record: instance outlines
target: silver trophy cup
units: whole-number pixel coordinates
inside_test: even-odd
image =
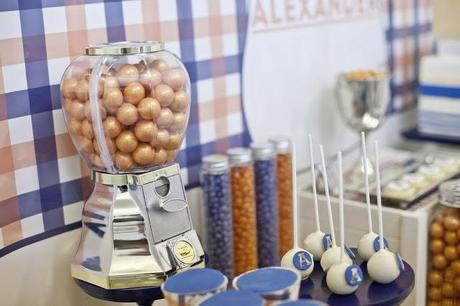
[[[383,124],[390,99],[389,80],[389,76],[384,73],[376,74],[371,77],[361,78],[357,78],[347,74],[340,74],[337,79],[336,88],[336,94],[339,111],[346,124],[352,129],[358,133],[365,132],[367,134],[381,126]],[[363,171],[363,162],[361,158],[350,171],[356,175],[362,175]],[[374,173],[372,164],[367,159],[368,167],[368,175],[372,177]]]

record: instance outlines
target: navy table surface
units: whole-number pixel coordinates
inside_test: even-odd
[[[415,279],[413,270],[407,262],[404,261],[405,269],[395,281],[385,285],[376,283],[371,280],[367,273],[366,261],[364,263],[360,257],[354,261],[362,268],[364,275],[364,280],[354,294],[346,295],[336,295],[329,290],[326,283],[326,273],[323,272],[318,262],[315,262],[315,268],[309,279],[302,281],[300,291],[299,298],[303,298],[319,300],[329,304],[331,306],[386,306],[399,305],[406,299],[413,289]],[[358,254],[355,248],[354,250],[355,254]]]

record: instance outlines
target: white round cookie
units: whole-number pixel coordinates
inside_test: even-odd
[[[390,197],[405,198],[409,198],[413,196],[416,192],[415,188],[412,187],[408,182],[400,180],[396,180],[387,184],[383,190],[383,194],[386,196]]]

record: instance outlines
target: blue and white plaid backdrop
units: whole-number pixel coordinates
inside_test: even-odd
[[[167,48],[181,57],[189,71],[192,82],[192,109],[186,139],[178,157],[185,179],[189,186],[197,185],[202,156],[216,152],[224,152],[228,147],[249,144],[250,136],[245,123],[241,100],[241,69],[247,23],[246,0],[163,0],[141,1],[59,0],[1,0],[0,6],[0,257],[31,243],[79,227],[82,204],[90,188],[89,171],[81,162],[68,137],[60,108],[58,85],[63,71],[72,60],[80,55],[87,44],[108,41],[133,40],[164,40]],[[386,0],[388,19],[387,39],[389,50],[389,67],[392,74],[393,101],[390,112],[396,112],[414,105],[418,57],[432,51],[431,30],[431,2],[422,0]]]

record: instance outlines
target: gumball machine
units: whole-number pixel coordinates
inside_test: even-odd
[[[167,277],[189,268],[204,266],[204,251],[193,227],[179,166],[174,160],[184,137],[190,109],[190,82],[187,72],[179,58],[165,50],[162,42],[121,42],[87,46],[85,54],[72,62],[63,75],[60,89],[64,115],[68,130],[74,144],[82,158],[92,170],[94,189],[84,205],[82,216],[82,232],[79,246],[71,265],[72,276],[79,281],[107,290],[154,287],[159,287]]]

